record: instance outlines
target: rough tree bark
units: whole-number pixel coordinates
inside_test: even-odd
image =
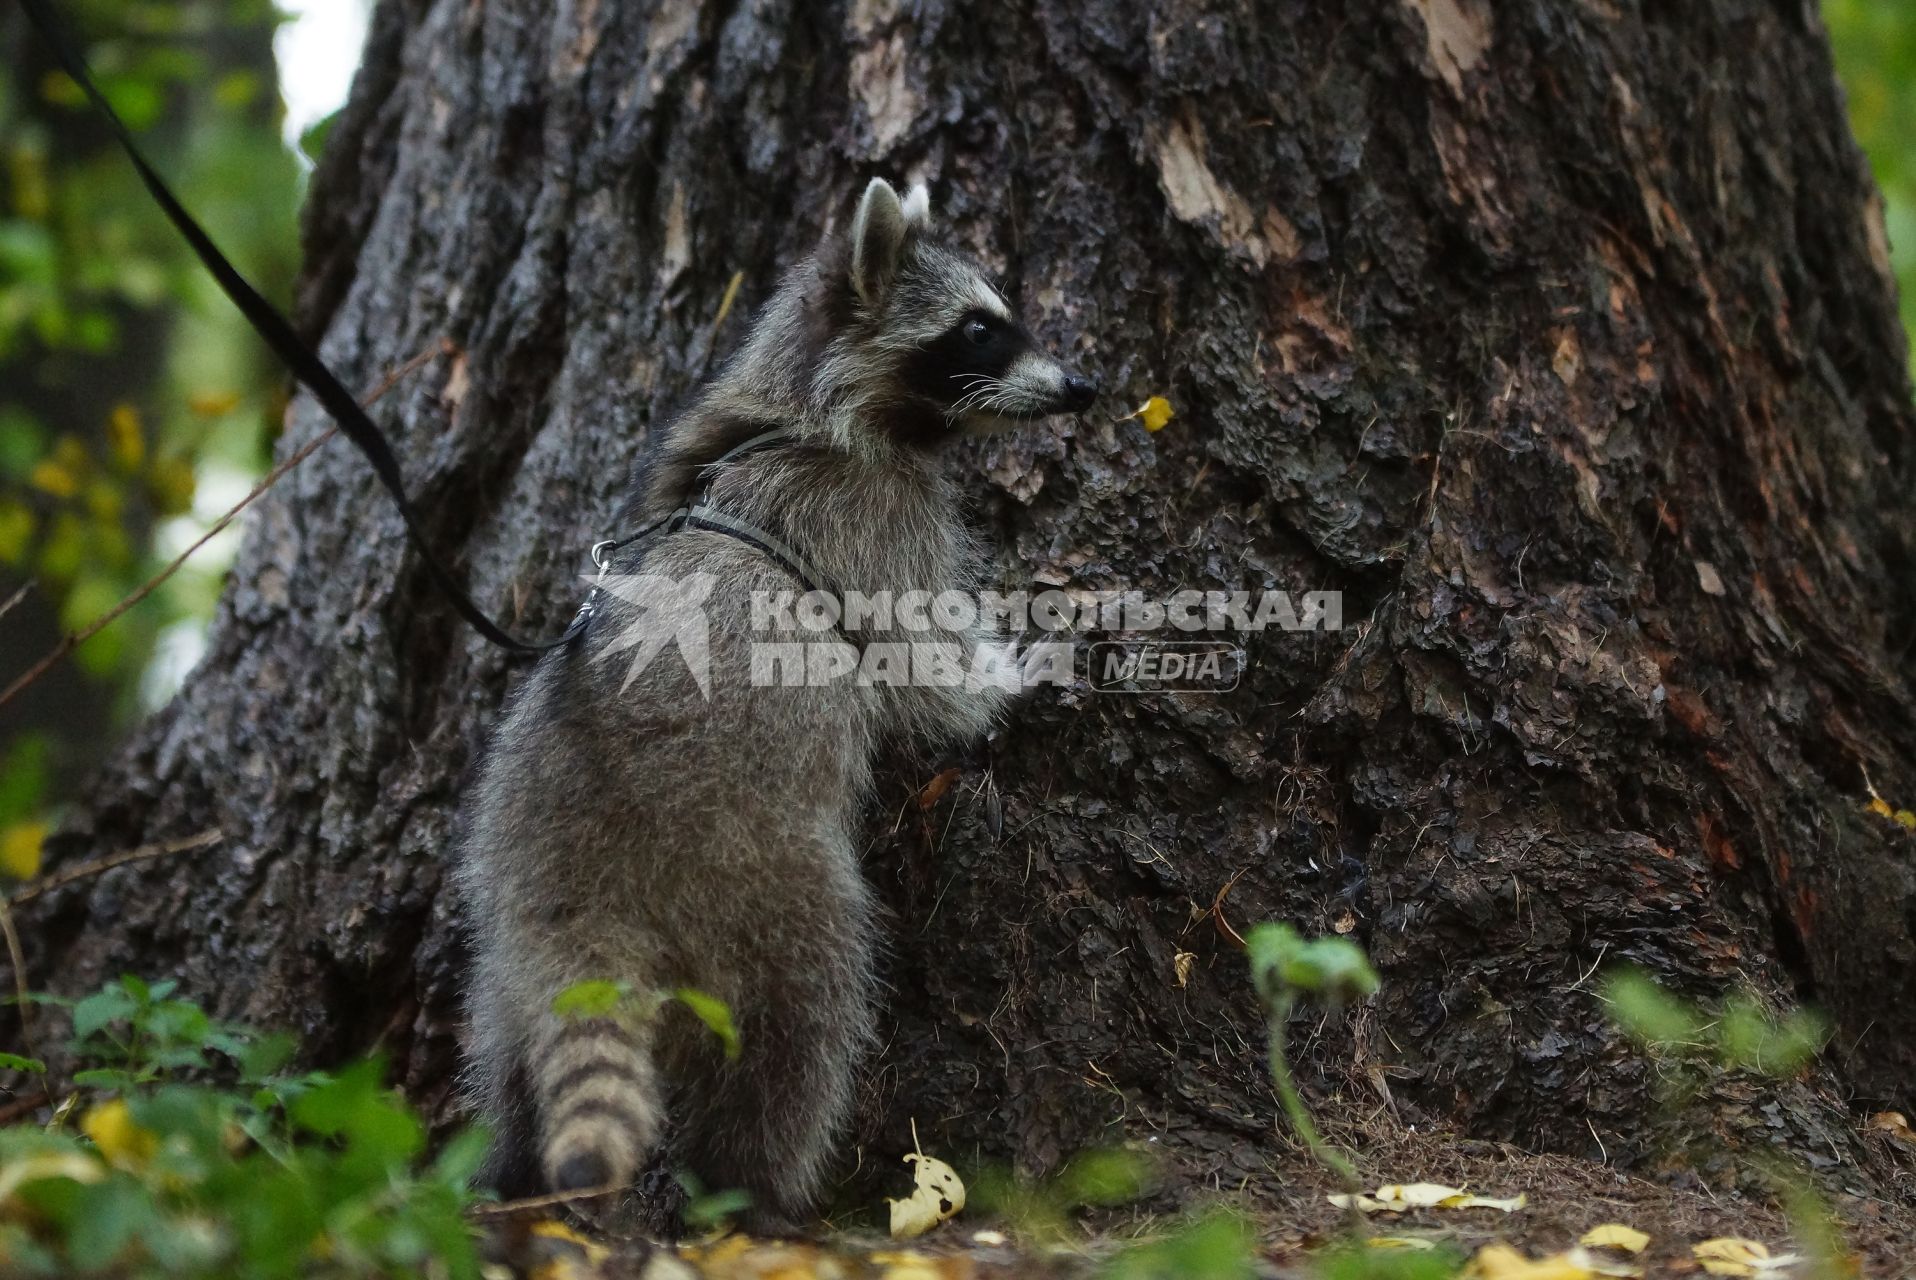
[[[446,339],[453,345],[382,404],[439,546],[459,553],[475,591],[527,633],[556,633],[579,601],[584,547],[607,533],[633,451],[741,329],[714,319],[735,271],[747,307],[875,173],[925,177],[958,235],[1006,273],[1044,339],[1070,344],[1112,392],[1100,411],[976,448],[962,457],[1009,586],[1343,590],[1346,632],[1252,636],[1245,684],[1227,697],[1042,694],[927,814],[913,800],[945,761],[899,760],[870,830],[869,872],[894,911],[887,1045],[870,1076],[856,1142],[890,1160],[914,1116],[928,1144],[1041,1166],[1120,1132],[1155,1137],[1191,1179],[1238,1181],[1267,1169],[1279,1133],[1243,964],[1208,907],[1238,929],[1266,917],[1361,939],[1383,969],[1382,994],[1308,1040],[1313,1088],[1530,1146],[1628,1161],[1657,1150],[1651,1076],[1606,1025],[1594,993],[1603,966],[1630,959],[1692,995],[1743,985],[1832,1012],[1835,1046],[1798,1082],[1721,1088],[1713,1132],[1855,1154],[1848,1105],[1904,1100],[1916,1052],[1916,884],[1909,835],[1865,803],[1916,799],[1916,716],[1899,662],[1914,641],[1911,400],[1875,194],[1846,126],[1824,33],[1808,0],[1395,0],[1029,4],[387,0],[310,200],[302,318],[358,385]],[[462,776],[516,671],[435,599],[359,458],[335,442],[260,505],[199,674],[110,766],[58,845],[67,860],[219,826],[219,848],[115,872],[43,899],[28,922],[35,981],[75,991],[127,967],[174,973],[228,1012],[296,1028],[319,1059],[384,1043],[411,1092],[447,1112],[462,956],[444,862]],[[1159,435],[1114,418],[1155,392],[1179,408]],[[324,426],[301,399],[281,451]]]

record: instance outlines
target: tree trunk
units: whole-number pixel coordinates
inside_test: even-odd
[[[875,173],[928,179],[944,219],[1010,281],[1037,333],[1102,375],[1104,406],[959,453],[1008,587],[1341,590],[1345,631],[1248,634],[1243,686],[1223,696],[1042,692],[933,804],[920,793],[949,761],[900,758],[870,825],[869,874],[894,912],[886,1047],[870,1073],[855,1142],[889,1163],[915,1120],[927,1148],[1043,1166],[1119,1133],[1156,1138],[1187,1179],[1237,1182],[1266,1168],[1280,1132],[1244,962],[1228,936],[1266,918],[1361,940],[1384,974],[1380,996],[1301,1039],[1312,1092],[1533,1147],[1631,1162],[1658,1150],[1652,1077],[1602,1016],[1599,975],[1628,960],[1692,996],[1739,987],[1828,1009],[1838,1033],[1816,1068],[1782,1087],[1732,1079],[1717,1090],[1713,1135],[1855,1154],[1848,1104],[1905,1103],[1916,1056],[1916,882],[1909,833],[1867,803],[1916,804],[1916,716],[1899,662],[1916,639],[1911,396],[1875,193],[1847,129],[1824,33],[1808,0],[1053,4],[387,0],[310,198],[302,320],[347,381],[369,389],[413,354],[451,345],[381,402],[436,545],[459,556],[474,593],[525,635],[555,635],[581,600],[585,549],[611,527],[635,451],[742,330],[744,313]],[[359,456],[335,441],[259,504],[203,669],[110,766],[59,846],[68,861],[218,826],[222,845],[118,870],[42,898],[27,923],[34,981],[72,992],[124,969],[172,973],[227,1012],[296,1029],[319,1059],[384,1044],[411,1092],[448,1114],[464,957],[445,862],[463,775],[520,666],[474,637],[434,594]],[[1157,393],[1178,410],[1158,434],[1119,415]],[[282,455],[325,427],[306,398],[290,414]]]

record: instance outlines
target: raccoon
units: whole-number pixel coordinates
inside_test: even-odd
[[[878,751],[887,741],[958,741],[988,732],[1013,694],[1000,683],[754,682],[752,647],[768,633],[816,643],[822,635],[766,619],[760,602],[826,586],[865,593],[969,589],[986,556],[967,531],[939,448],[956,438],[1090,406],[1096,387],[1041,350],[976,264],[932,233],[928,193],[871,181],[848,230],[785,275],[735,356],[653,446],[624,519],[626,529],[653,527],[695,501],[733,526],[668,525],[611,553],[610,573],[701,584],[707,680],[670,650],[639,667],[620,641],[648,610],[611,592],[595,596],[591,623],[573,644],[545,655],[509,701],[468,796],[456,874],[476,944],[468,988],[467,1096],[496,1133],[490,1175],[505,1194],[631,1184],[661,1139],[669,1099],[681,1160],[709,1187],[744,1189],[757,1230],[789,1231],[813,1208],[853,1100],[854,1068],[872,1045],[877,984],[875,903],[858,867],[857,834]],[[604,978],[642,994],[695,988],[729,1005],[738,1036],[735,1057],[680,1005],[629,1001],[602,1017],[561,1016],[552,1007],[563,990]],[[824,632],[829,644],[903,643],[961,654],[1005,643],[983,624],[928,634],[880,617],[858,635]],[[776,443],[738,450],[772,430]]]

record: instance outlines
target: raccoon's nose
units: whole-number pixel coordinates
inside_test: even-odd
[[[1074,373],[1066,375],[1063,381],[1062,407],[1068,412],[1080,412],[1090,407],[1097,397],[1098,389],[1096,382],[1088,378]]]

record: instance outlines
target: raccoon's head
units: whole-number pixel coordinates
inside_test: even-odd
[[[1096,399],[1096,385],[1042,350],[974,260],[931,235],[928,193],[918,185],[903,200],[884,179],[874,179],[865,190],[843,246],[819,260],[820,281],[833,301],[825,308],[833,328],[821,373],[851,400],[875,412],[880,428],[913,443],[933,443],[953,435],[997,432],[1038,417],[1084,410]]]

